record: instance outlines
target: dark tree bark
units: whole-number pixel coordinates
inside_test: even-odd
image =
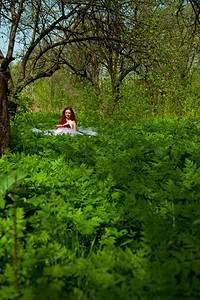
[[[7,91],[8,89],[6,80],[4,75],[3,72],[0,72],[0,157],[2,156],[5,151],[6,150],[7,150],[9,146],[10,136],[10,132],[9,117],[8,110]]]
[[[8,94],[7,93],[8,99],[8,109],[10,117],[10,118],[14,118],[17,110],[17,105],[13,98],[12,100],[9,100],[9,95],[12,90],[13,90],[14,86],[13,80],[12,79],[11,72],[9,67],[7,67],[7,69],[3,71],[4,76],[8,86],[7,90]],[[0,51],[0,65],[2,65],[5,59],[3,54],[1,50]]]

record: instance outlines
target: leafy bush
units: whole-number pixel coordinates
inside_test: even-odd
[[[97,136],[46,136],[32,132],[28,129],[35,127],[45,129],[54,128],[59,116],[55,114],[26,114],[17,118],[12,124],[12,139],[10,151],[0,159],[0,226],[1,230],[0,251],[1,261],[0,265],[1,299],[97,299],[198,299],[200,294],[199,281],[200,271],[200,160],[199,139],[200,129],[197,123],[180,122],[178,128],[173,120],[156,120],[151,126],[148,122],[130,126],[125,123],[117,123],[109,121],[99,128]]]

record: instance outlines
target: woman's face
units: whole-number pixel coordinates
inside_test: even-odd
[[[71,112],[68,108],[65,112],[65,115],[66,119],[70,120],[71,116]]]

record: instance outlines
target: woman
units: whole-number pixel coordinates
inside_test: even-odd
[[[83,135],[85,134],[90,136],[93,135],[97,135],[97,132],[93,130],[91,129],[93,128],[81,128],[81,131],[78,131],[77,128],[77,124],[74,112],[72,108],[71,107],[67,107],[63,110],[62,115],[59,121],[59,125],[56,125],[56,129],[45,130],[41,130],[36,128],[31,129],[31,131],[38,133],[42,133],[45,135],[58,135],[69,134],[73,136],[78,134],[79,135]]]
[[[77,124],[74,112],[72,108],[70,107],[68,107],[63,110],[62,115],[59,121],[59,124],[72,129],[77,130]]]

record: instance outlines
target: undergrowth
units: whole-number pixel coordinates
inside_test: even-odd
[[[59,116],[55,114],[36,114],[24,114],[12,122],[11,148],[0,160],[0,259],[0,299],[44,299],[52,300],[61,299],[121,299],[125,300],[136,299],[199,299],[200,293],[199,281],[200,277],[200,128],[197,124],[180,123],[178,127],[172,120],[157,120],[153,123],[130,124],[107,121],[97,128],[98,136],[46,136],[32,132],[28,129],[36,127],[42,129],[54,128]]]

